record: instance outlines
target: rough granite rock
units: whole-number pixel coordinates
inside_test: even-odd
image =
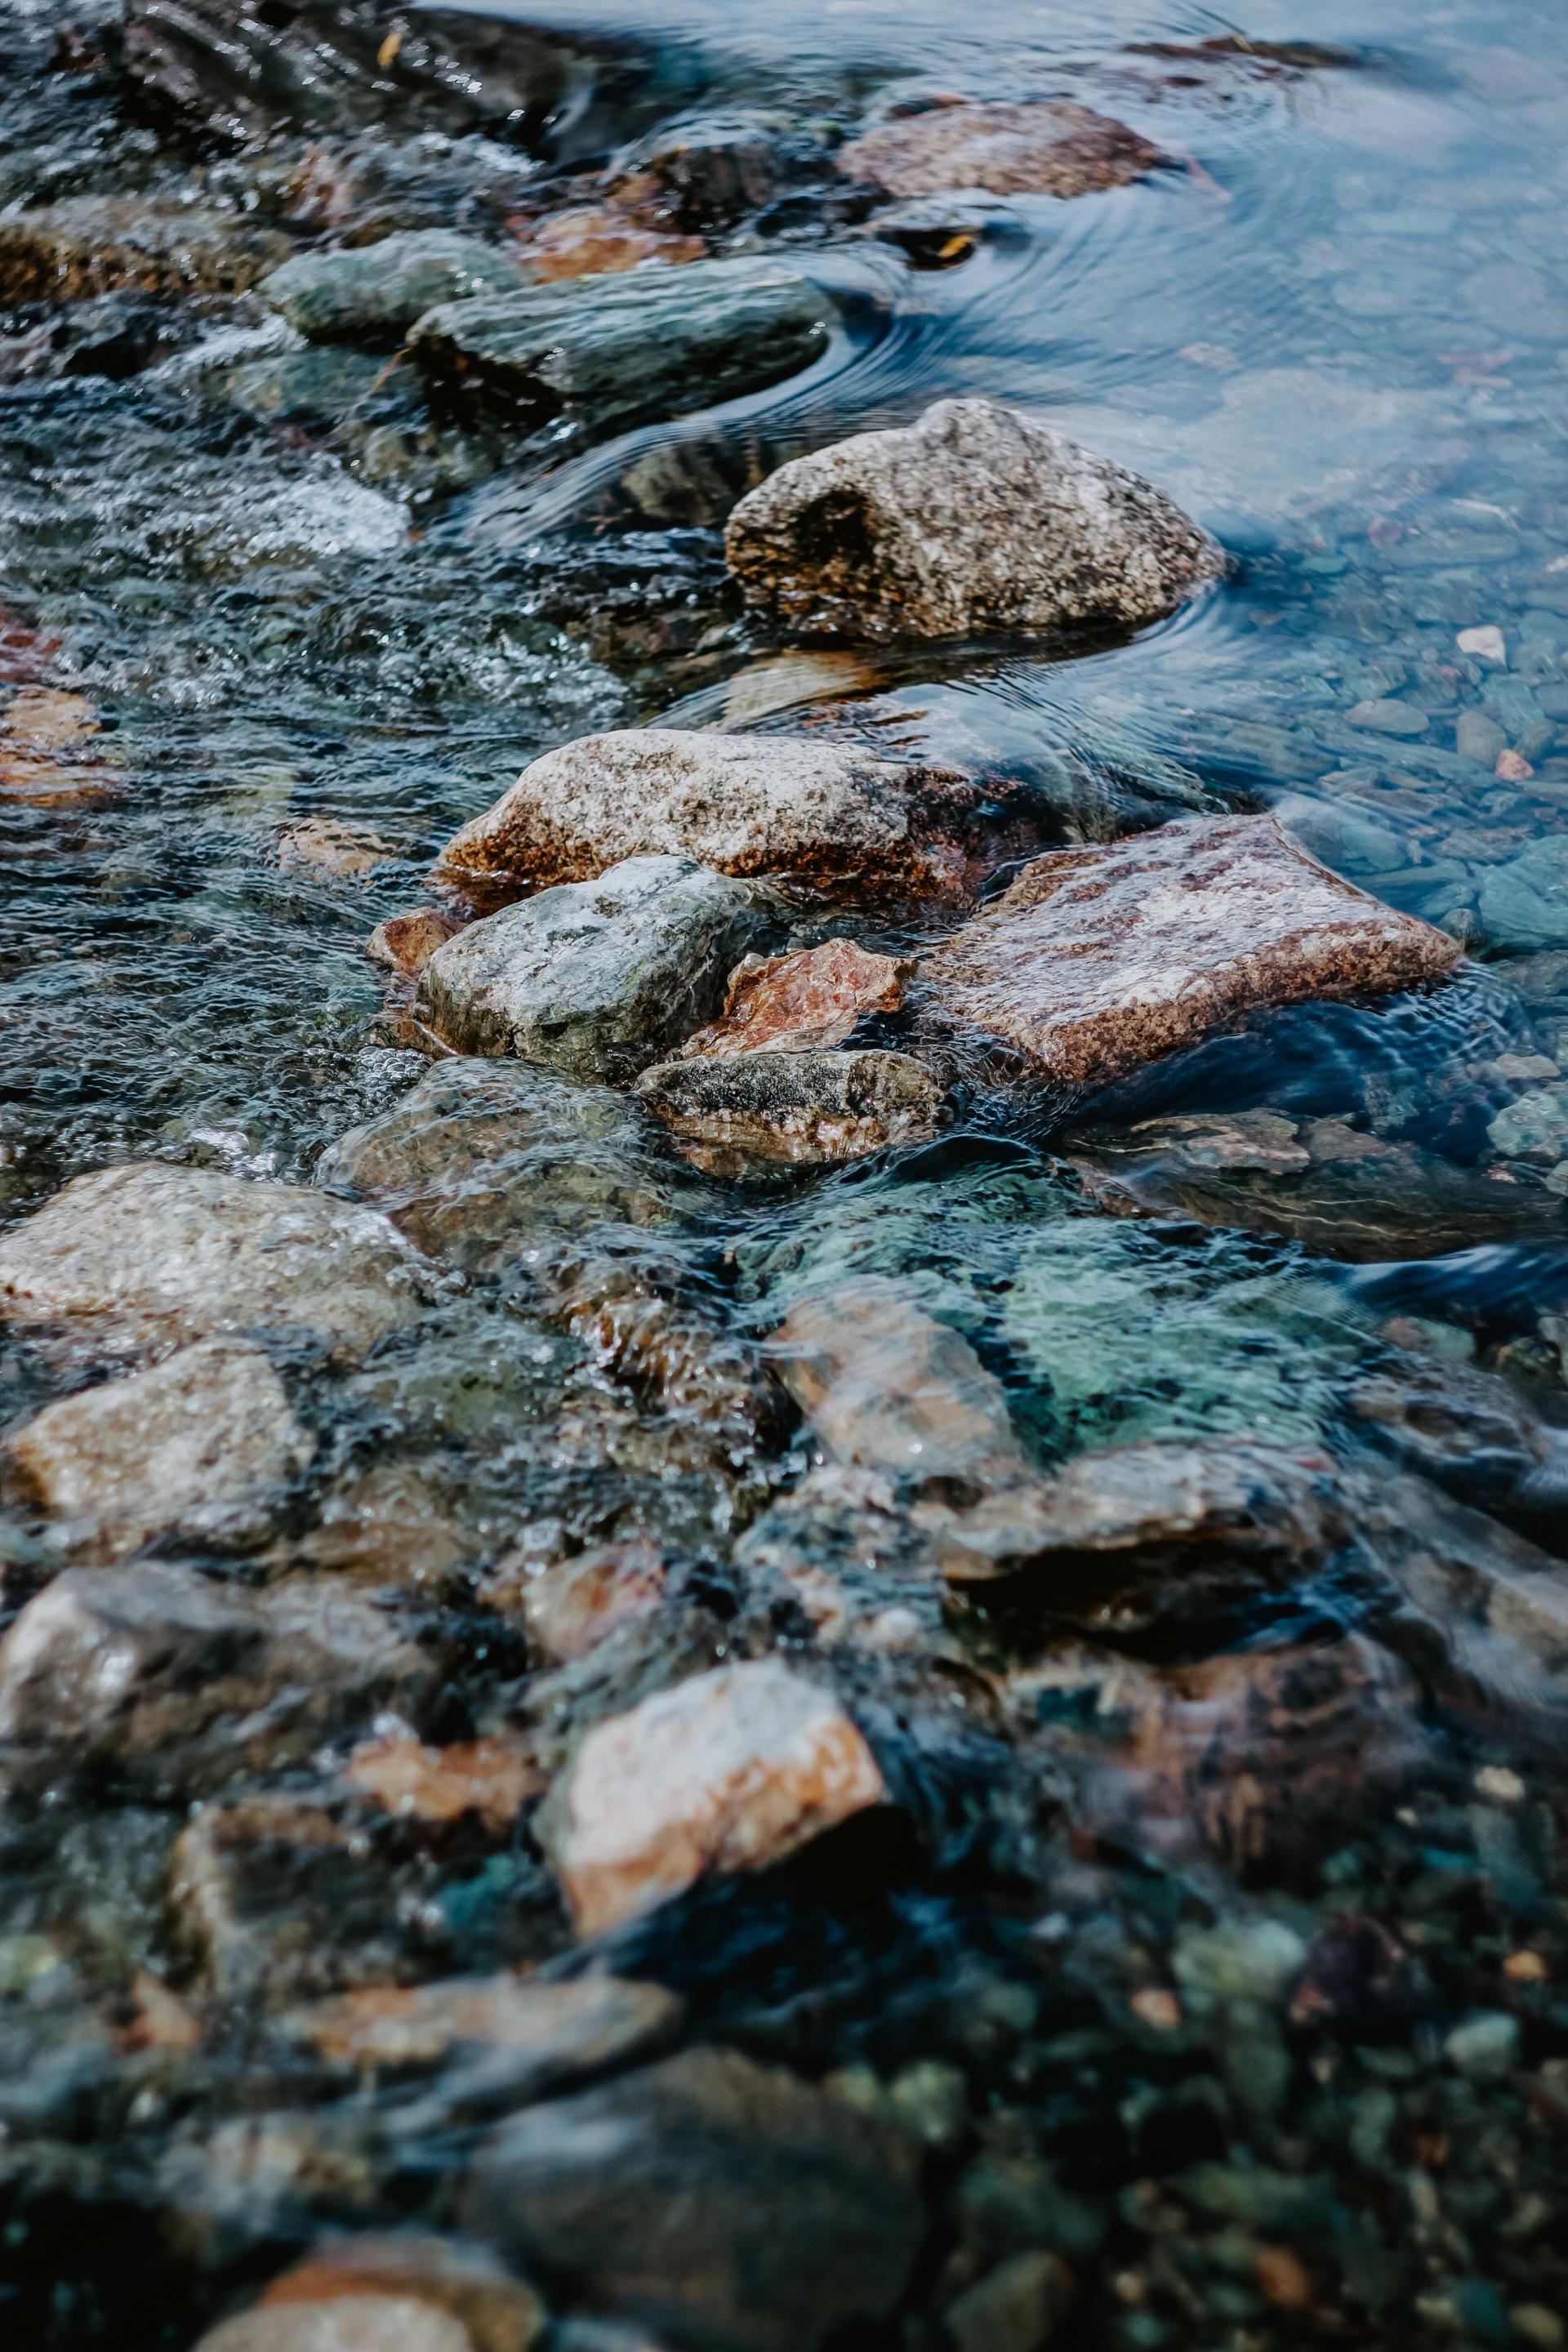
[[[916,198],[956,190],[1069,198],[1125,184],[1168,161],[1155,146],[1122,123],[1069,101],[1028,100],[942,104],[877,125],[840,149],[838,169],[851,179],[874,184],[898,199]]]
[[[987,870],[1042,838],[1022,788],[995,779],[982,782],[954,770],[879,760],[854,746],[786,738],[716,735],[647,728],[583,738],[536,760],[491,808],[462,827],[441,852],[441,866],[460,884],[474,877],[510,891],[588,877],[628,856],[680,853],[729,875],[780,877],[842,900],[963,897]]]
[[[434,953],[420,973],[416,1002],[420,1015],[439,1037],[463,1053],[511,1055],[585,1078],[621,1078],[646,1066],[718,1009],[727,972],[768,925],[768,913],[742,884],[674,855],[625,858],[591,882],[554,887],[471,924]]]
[[[353,2233],[323,2239],[302,2262],[272,2281],[260,2296],[258,2309],[330,2305],[344,2298],[385,2296],[403,2299],[447,2314],[466,2330],[471,2352],[526,2352],[545,2328],[546,2315],[540,2298],[484,2247],[457,2240],[412,2232],[392,2234]],[[378,2352],[403,2352],[404,2337],[388,2335]]]
[[[737,503],[726,527],[727,560],[748,601],[805,634],[879,639],[950,639],[1046,633],[1081,624],[1141,626],[1164,616],[1224,568],[1223,551],[1161,489],[1021,412],[981,398],[939,401],[910,426],[863,434],[787,463]]]
[[[530,424],[564,414],[598,430],[705,408],[769,384],[805,367],[826,348],[832,303],[809,279],[779,262],[746,257],[587,277],[434,308],[413,329],[415,354],[438,383],[500,404]]]
[[[146,1347],[261,1327],[307,1331],[344,1355],[360,1352],[421,1313],[423,1261],[384,1216],[316,1190],[158,1163],[129,1162],[75,1179],[31,1218],[0,1240],[0,1320],[89,1327],[117,1343]]]
[[[922,967],[928,1009],[942,1022],[996,1037],[1021,1055],[1034,1076],[1062,1087],[1090,1087],[1179,1048],[1251,1011],[1308,1000],[1401,990],[1442,978],[1460,958],[1459,945],[1444,932],[1381,904],[1316,864],[1268,816],[1183,820],[1119,843],[1052,852],[1028,865],[1001,899],[937,950]]]
[[[196,1343],[153,1368],[49,1404],[10,1438],[6,1451],[18,1483],[56,1520],[71,1549],[86,1559],[111,1561],[159,1535],[196,1542],[240,1543],[263,1530],[287,1486],[312,1457],[315,1441],[297,1422],[277,1372],[261,1349],[236,1340],[214,1339]]]
[[[396,233],[369,246],[312,251],[295,256],[261,282],[259,294],[300,331],[311,339],[396,343],[420,317],[437,304],[502,293],[524,284],[524,273],[509,254],[461,233],[434,229]]]
[[[636,1091],[654,1119],[697,1148],[698,1163],[717,1175],[742,1170],[747,1161],[817,1166],[854,1160],[900,1143],[924,1139],[935,1133],[944,1102],[944,1091],[923,1065],[906,1054],[873,1050],[826,1052],[763,1051],[672,1060],[644,1072]]]
[[[459,2319],[406,2294],[365,2293],[321,2301],[258,2307],[224,2322],[203,2336],[195,2352],[477,2352],[472,2336]]]
[[[840,1045],[862,1018],[899,1009],[914,961],[869,952],[850,940],[837,938],[809,949],[776,958],[746,957],[731,974],[722,1016],[687,1040],[679,1058],[720,1059],[752,1054],[820,1051]]]
[[[365,942],[365,954],[374,961],[405,978],[416,978],[432,954],[461,928],[457,922],[436,909],[420,908],[405,915],[389,917],[376,926]]]
[[[887,1795],[882,1775],[861,1733],[831,1696],[774,1658],[720,1667],[664,1691],[591,1729],[547,1805],[547,1840],[580,1933],[591,1936],[677,1895],[707,1873],[759,1869],[783,1858]]]
[[[499,2129],[478,2156],[465,2200],[465,2223],[521,2269],[559,2275],[595,2309],[642,2326],[677,2352],[812,2352],[826,2340],[858,2342],[894,2308],[906,2284],[925,2231],[915,2144],[901,2129],[783,2071],[763,2068],[731,2050],[698,2047],[577,2097],[534,2107]]]
[[[275,227],[264,227],[243,215],[159,203],[145,197],[85,195],[0,216],[0,307],[42,300],[79,300],[125,288],[155,296],[242,293],[292,254],[292,240]]]

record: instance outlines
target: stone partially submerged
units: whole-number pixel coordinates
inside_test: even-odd
[[[944,1092],[921,1064],[905,1054],[871,1049],[854,1052],[753,1052],[712,1058],[680,1058],[645,1071],[637,1092],[654,1118],[695,1147],[698,1163],[716,1173],[742,1172],[746,1160],[810,1166],[850,1160],[902,1142],[926,1139],[937,1129]]]
[[[877,125],[846,145],[837,158],[839,170],[856,181],[868,183],[902,200],[972,189],[1000,195],[1032,194],[1068,198],[1123,185],[1168,161],[1154,145],[1126,125],[1071,102],[1049,100],[942,103]]]
[[[721,1018],[686,1040],[681,1057],[714,1060],[754,1054],[820,1052],[842,1045],[861,1019],[899,1008],[914,961],[868,951],[850,940],[835,938],[816,947],[775,958],[747,957],[731,975]]]
[[[437,304],[498,294],[524,283],[522,268],[508,254],[460,233],[433,229],[396,233],[365,247],[349,247],[297,255],[265,278],[258,290],[299,331],[312,339],[397,342],[416,320]]]
[[[593,877],[624,858],[679,855],[733,876],[778,876],[795,885],[853,901],[962,897],[992,867],[1042,838],[1022,788],[1000,779],[979,780],[953,769],[879,759],[854,746],[787,738],[717,735],[645,728],[582,738],[535,760],[491,808],[464,825],[441,852],[441,866],[455,881],[508,894]]]
[[[1119,843],[1055,851],[1031,863],[997,903],[937,950],[922,968],[930,1011],[944,1024],[989,1034],[1017,1053],[1033,1077],[1065,1087],[1094,1086],[1179,1048],[1255,1010],[1315,999],[1398,991],[1443,978],[1460,958],[1454,939],[1365,895],[1317,864],[1268,816],[1180,821]]]
[[[558,887],[471,924],[434,953],[420,973],[416,1003],[421,1015],[439,1037],[463,1053],[510,1054],[586,1078],[626,1076],[645,1066],[718,1009],[727,971],[766,928],[769,914],[743,886],[681,856],[647,856],[625,859],[591,883]]]
[[[1005,634],[1042,635],[1077,625],[1142,626],[1163,617],[1225,568],[1222,550],[1163,491],[1133,472],[1076,444],[1025,413],[982,398],[939,401],[911,426],[862,434],[786,464],[736,505],[727,524],[727,560],[748,601],[803,634],[880,639],[963,639]]]

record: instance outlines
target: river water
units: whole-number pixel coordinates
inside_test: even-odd
[[[291,345],[258,299],[22,304],[0,334],[0,1221],[23,1220],[76,1175],[133,1159],[368,1192],[447,1270],[426,1320],[349,1371],[279,1354],[320,1434],[290,1514],[241,1554],[164,1545],[194,1574],[249,1591],[337,1578],[418,1620],[443,1699],[416,1727],[436,1744],[586,1726],[725,1656],[778,1643],[809,1661],[893,1602],[916,1628],[906,1681],[830,1668],[861,1694],[908,1823],[897,1838],[715,1885],[621,1931],[607,1965],[689,2003],[688,2030],[900,2112],[925,2163],[923,2252],[893,2315],[855,2342],[1030,2352],[1029,2322],[945,2319],[999,2264],[1047,2252],[1074,2272],[1060,2341],[1134,2349],[1568,2341],[1568,1880],[1559,1853],[1568,1716],[1568,26],[1545,2],[527,7],[492,15],[623,43],[631,93],[574,128],[354,135],[392,226],[496,225],[668,116],[761,109],[781,146],[828,154],[866,114],[936,95],[1068,99],[1116,116],[1172,159],[1102,194],[972,198],[951,267],[822,194],[826,166],[731,233],[789,257],[834,299],[834,333],[810,368],[719,409],[582,446],[463,436],[384,352],[313,408],[278,391]],[[385,976],[363,954],[372,927],[426,898],[434,853],[552,745],[607,727],[820,729],[1033,781],[1058,839],[1100,839],[1203,809],[1272,809],[1321,860],[1371,893],[1442,927],[1468,951],[1444,987],[1254,1019],[1091,1101],[1021,1105],[978,1074],[938,1144],[823,1175],[724,1184],[697,1174],[610,1103],[478,1138],[396,1111],[430,1064]],[[0,1807],[0,2329],[19,2346],[185,2349],[327,2226],[451,2226],[470,2140],[436,2100],[391,2155],[334,2150],[351,2120],[383,2116],[375,2084],[280,2056],[272,2021],[309,1999],[502,1968],[584,1966],[530,1820],[436,1836],[277,1828],[251,1878],[225,1895],[245,1958],[226,1976],[181,1911],[189,1793],[98,1765]],[[787,647],[745,619],[725,585],[721,526],[732,499],[785,459],[939,398],[1016,403],[1168,488],[1234,559],[1226,578],[1169,621],[1126,640],[868,652]],[[896,1516],[867,1491],[781,1521],[814,1443],[736,1395],[800,1303],[867,1277],[970,1342],[1033,1463],[1053,1471],[1097,1448],[1276,1442],[1310,1454],[1348,1531],[1298,1572],[1160,1570],[1117,1591],[937,1606],[899,1554]],[[0,202],[178,191],[236,219],[292,218],[288,234],[345,235],[346,212],[289,216],[277,189],[309,145],[330,177],[333,142],[280,132],[227,152],[127,98],[111,11],[0,5]],[[620,1646],[548,1671],[519,1629],[518,1560],[644,1545],[668,1578],[663,1613]],[[20,1328],[0,1349],[0,1423],[104,1376],[92,1349]],[[342,1825],[342,1747],[240,1775],[223,1802],[274,1801]],[[48,1526],[18,1492],[0,1514],[8,1619],[62,1564]],[[834,1610],[772,1633],[756,1595],[784,1559],[837,1580]],[[595,2337],[586,2263],[546,2280],[563,2352]],[[661,1316],[651,1375],[604,1299],[632,1292]],[[310,2159],[235,2154],[245,2118],[281,2117]],[[390,1178],[322,1153],[381,1121]],[[46,740],[25,712],[39,692],[77,698]],[[772,2340],[666,2323],[673,2347]]]

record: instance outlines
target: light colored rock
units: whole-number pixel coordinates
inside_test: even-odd
[[[531,1636],[549,1659],[559,1662],[583,1655],[621,1624],[653,1612],[660,1602],[666,1581],[665,1561],[645,1538],[594,1547],[570,1559],[533,1567],[521,1564],[524,1578],[521,1611]]]
[[[316,2302],[258,2307],[220,2324],[202,2338],[195,2352],[475,2352],[474,2339],[458,2318],[407,2295],[367,2294]]]
[[[420,2234],[354,2234],[327,2237],[300,2264],[273,2280],[260,2296],[260,2310],[325,2305],[348,2297],[385,2296],[402,2299],[447,2314],[464,2327],[473,2352],[525,2352],[543,2330],[546,2315],[539,2297],[485,2248],[459,2241]],[[384,2352],[397,2352],[390,2339]]]
[[[958,190],[1068,198],[1124,184],[1167,161],[1157,148],[1123,124],[1069,101],[1029,100],[945,103],[878,125],[845,145],[837,159],[840,172],[856,180],[874,184],[898,198],[913,198]]]
[[[0,1239],[0,1319],[47,1325],[88,1326],[118,1342],[141,1347],[261,1328],[307,1330],[346,1355],[363,1350],[422,1311],[424,1262],[384,1216],[312,1189],[152,1162],[130,1162],[75,1179],[32,1217]]]
[[[996,1036],[1021,1055],[1037,1077],[1062,1087],[1093,1086],[1184,1045],[1250,1010],[1356,992],[1387,992],[1442,978],[1460,958],[1449,936],[1368,898],[1314,862],[1268,817],[1182,820],[1121,843],[1054,852],[1031,863],[995,906],[961,929],[924,964],[930,1008],[942,1022]]]
[[[763,929],[767,916],[746,887],[685,857],[648,856],[625,859],[589,883],[560,886],[469,925],[431,956],[418,980],[417,1009],[437,1035],[464,1053],[515,1055],[584,1077],[622,1077],[645,1066],[717,1009],[726,973]]]
[[[668,1061],[642,1074],[637,1094],[655,1119],[695,1148],[687,1154],[713,1173],[741,1172],[747,1161],[792,1165],[825,1165],[854,1160],[895,1145],[925,1139],[936,1132],[944,1100],[943,1090],[921,1064],[908,1055],[887,1051],[788,1052],[762,1050],[710,1059],[702,1057]]]
[[[542,1982],[503,1972],[494,1976],[450,1979],[416,1987],[370,1986],[293,2012],[284,2021],[287,2031],[336,2067],[410,2069],[440,2065],[463,2053],[503,2053],[507,2093],[517,2104],[548,2095],[645,2055],[672,2041],[683,2018],[683,2002],[660,1986],[595,1975],[562,1982]]]
[[[1414,738],[1426,733],[1429,723],[1426,715],[1411,705],[1392,698],[1378,698],[1359,702],[1346,713],[1347,724],[1362,730],[1402,738]]]
[[[1568,836],[1555,833],[1529,845],[1518,856],[1503,864],[1482,868],[1478,905],[1481,923],[1489,938],[1499,946],[1531,951],[1568,947]]]
[[[832,304],[811,281],[778,261],[742,257],[574,278],[509,294],[435,307],[417,321],[409,337],[417,359],[438,381],[479,392],[532,423],[563,413],[598,429],[704,408],[803,369],[826,347]]]
[[[398,852],[373,827],[321,817],[306,818],[283,829],[278,839],[279,864],[286,870],[312,871],[349,878],[363,878],[396,858]]]
[[[687,1039],[680,1056],[713,1059],[759,1053],[822,1051],[841,1045],[862,1018],[899,1009],[914,961],[869,952],[848,939],[832,939],[816,947],[774,959],[748,956],[731,974],[722,1017]]]
[[[312,339],[396,342],[426,310],[440,303],[503,292],[523,284],[523,271],[510,256],[473,237],[442,229],[396,233],[369,246],[311,251],[295,256],[262,280],[258,292],[299,331]]]
[[[1035,2250],[1011,2257],[954,2300],[944,2315],[945,2326],[961,2352],[1037,2352],[1055,2335],[1076,2298],[1077,2285],[1071,2271],[1058,2254]]]
[[[1161,489],[1019,411],[981,399],[939,401],[910,427],[866,433],[786,464],[736,505],[727,525],[727,559],[748,600],[800,630],[833,636],[941,639],[1046,633],[1085,623],[1142,625],[1165,615],[1225,566],[1221,550]]]
[[[11,1438],[6,1451],[23,1487],[53,1517],[70,1524],[63,1531],[72,1549],[86,1558],[112,1560],[157,1536],[179,1536],[192,1541],[239,1542],[263,1528],[281,1493],[311,1458],[315,1442],[295,1419],[283,1387],[264,1351],[243,1342],[216,1339],[196,1343],[154,1368],[49,1404]]]
[[[353,1787],[377,1798],[391,1812],[428,1822],[449,1822],[470,1811],[495,1835],[506,1832],[528,1799],[542,1792],[544,1779],[528,1748],[497,1738],[436,1748],[395,1732],[358,1746],[348,1759],[344,1777]]]
[[[472,876],[515,891],[591,877],[629,856],[682,855],[731,876],[775,876],[845,900],[959,895],[1028,838],[1038,843],[1017,787],[977,782],[954,770],[879,760],[855,747],[792,738],[712,735],[647,728],[579,739],[535,761],[493,807],[464,826],[441,852],[441,866],[460,883]]]
[[[550,1846],[581,1935],[595,1935],[681,1892],[704,1874],[762,1868],[786,1856],[854,1814],[887,1799],[882,1775],[862,1735],[832,1696],[775,1659],[723,1666],[664,1691],[590,1730],[548,1806]]]

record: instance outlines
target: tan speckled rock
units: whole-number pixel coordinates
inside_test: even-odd
[[[51,205],[13,213],[0,222],[0,304],[84,299],[123,288],[154,295],[240,293],[292,255],[292,240],[279,230],[259,226],[253,219],[138,197],[79,196]]]
[[[195,2352],[474,2352],[474,2339],[459,2320],[409,2295],[367,2294],[316,2302],[259,2307],[224,2322],[203,2337]]]
[[[871,183],[900,199],[978,188],[993,194],[1042,194],[1066,199],[1121,185],[1166,162],[1159,150],[1128,126],[1069,101],[1027,100],[941,105],[876,126],[845,146],[837,157],[839,170],[856,181]]]
[[[934,1134],[942,1108],[943,1090],[919,1061],[904,1054],[878,1050],[845,1052],[759,1052],[674,1060],[643,1073],[636,1088],[646,1108],[659,1123],[699,1147],[699,1164],[726,1174],[732,1158],[799,1165],[839,1163]]]
[[[260,2298],[259,2310],[326,2305],[349,2298],[392,2297],[445,2313],[465,2328],[474,2352],[526,2352],[546,2325],[541,2299],[488,2250],[463,2241],[422,2234],[334,2234],[323,2240],[299,2265],[272,2281]],[[384,2352],[397,2352],[402,2339],[389,2336]]]
[[[1317,864],[1268,816],[1180,821],[1113,845],[1059,850],[1032,862],[995,906],[961,929],[923,965],[931,1010],[944,1022],[989,1034],[1014,1048],[1038,1078],[1066,1087],[1093,1086],[1184,1045],[1254,1009],[1365,992],[1392,992],[1442,978],[1461,954],[1449,936],[1374,900]]]
[[[515,2101],[544,2096],[647,2053],[673,2039],[684,2015],[681,1999],[658,1985],[596,1975],[565,1982],[537,1982],[506,1971],[490,1976],[447,1979],[413,1987],[368,1986],[291,2012],[281,2022],[289,2036],[310,2043],[330,2063],[342,2067],[414,2069],[444,2065],[461,2053],[505,2053],[508,2086]]]
[[[754,1053],[799,1053],[839,1046],[860,1019],[871,1013],[898,1009],[913,961],[867,951],[852,940],[834,938],[816,947],[777,958],[747,957],[731,976],[723,1016],[687,1040],[680,1058],[700,1056],[711,1060]]]
[[[727,559],[748,600],[801,631],[832,637],[946,639],[1050,632],[1083,623],[1141,626],[1168,614],[1225,566],[1222,551],[1160,488],[1018,411],[981,398],[939,401],[910,427],[866,433],[787,463],[737,504],[727,524]]]
[[[580,1934],[592,1935],[671,1897],[706,1874],[757,1869],[782,1859],[850,1816],[887,1799],[882,1775],[863,1736],[832,1696],[775,1659],[724,1666],[664,1691],[591,1730],[547,1807],[549,1843]]]
[[[287,1485],[310,1459],[315,1443],[297,1421],[267,1354],[251,1344],[215,1339],[182,1350],[162,1365],[48,1404],[12,1438],[6,1450],[20,1483],[52,1517],[66,1523],[72,1549],[89,1561],[115,1559],[158,1535],[178,1534],[197,1541],[240,1541],[260,1530]]]
[[[996,803],[1010,798],[1005,783],[979,782],[954,770],[879,760],[853,746],[784,738],[717,735],[646,728],[583,738],[535,761],[493,807],[461,828],[441,853],[441,866],[464,887],[480,881],[486,898],[593,877],[629,856],[679,853],[731,876],[774,876],[842,898],[962,896],[985,872],[1040,835],[1029,826],[1018,787],[1011,788],[1018,815],[997,820]]]

